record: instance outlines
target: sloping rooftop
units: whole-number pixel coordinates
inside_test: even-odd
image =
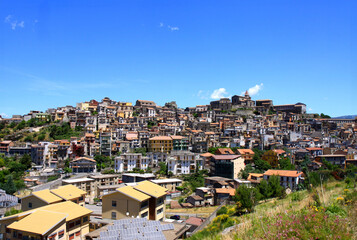
[[[150,198],[150,196],[139,191],[130,186],[125,186],[127,187],[122,187],[117,189],[117,191],[129,197],[141,202],[146,200]]]
[[[70,185],[65,185],[60,187],[57,189],[55,189],[51,190],[51,192],[60,197],[66,200],[70,200],[72,199],[81,197],[84,194],[86,194],[86,192],[78,188],[73,185],[69,184]]]
[[[156,184],[152,182],[148,181],[141,181],[143,182],[139,182],[137,186],[134,186],[134,188],[140,191],[153,197],[158,198],[163,196],[167,194],[167,189]]]
[[[32,193],[32,195],[33,195],[50,204],[53,203],[62,201],[63,199],[57,196],[50,191],[51,190],[46,189],[45,190],[37,191]]]
[[[38,210],[22,219],[18,221],[14,222],[8,226],[7,227],[11,229],[39,234],[42,235],[46,234],[49,231],[55,226],[66,218],[68,215],[64,213],[55,212],[44,210]]]

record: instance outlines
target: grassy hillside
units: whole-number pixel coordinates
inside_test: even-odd
[[[322,186],[313,189],[309,191],[305,190],[288,195],[285,199],[272,199],[266,202],[261,202],[257,205],[252,213],[237,216],[236,206],[227,206],[227,210],[222,212],[208,227],[194,235],[190,239],[272,239],[357,239],[356,235],[357,217],[357,192],[354,184],[348,184],[344,182],[330,181]],[[227,231],[228,226],[232,228],[231,231]]]

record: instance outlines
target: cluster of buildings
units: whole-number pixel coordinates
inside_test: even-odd
[[[306,114],[306,105],[301,103],[282,105],[274,105],[272,100],[267,99],[253,101],[247,91],[243,97],[235,95],[231,98],[223,98],[206,105],[199,105],[195,107],[179,108],[174,101],[161,106],[152,101],[137,100],[135,105],[128,102],[118,102],[105,97],[99,102],[95,100],[79,103],[75,107],[71,106],[59,107],[55,109],[49,109],[44,113],[37,111],[33,111],[23,116],[14,116],[8,119],[0,118],[0,121],[11,122],[27,121],[31,119],[48,120],[55,122],[67,122],[72,128],[79,127],[83,129],[83,137],[73,137],[69,139],[52,141],[24,142],[5,140],[0,142],[0,152],[6,155],[27,154],[31,155],[33,163],[44,168],[63,168],[65,159],[73,160],[79,157],[87,157],[92,158],[98,154],[109,156],[117,156],[115,162],[115,172],[119,173],[139,169],[156,168],[159,162],[167,162],[170,170],[173,174],[189,174],[196,170],[206,168],[205,164],[209,164],[201,154],[206,153],[211,147],[238,147],[246,149],[258,148],[263,149],[277,149],[286,148],[293,154],[293,158],[302,156],[307,148],[329,148],[343,151],[347,155],[346,159],[355,159],[357,131],[356,119],[322,119],[313,114]],[[134,152],[139,148],[145,149],[146,154],[138,154]],[[90,167],[87,171],[96,171]],[[236,154],[243,156],[244,152]],[[216,162],[222,160],[214,158]]]

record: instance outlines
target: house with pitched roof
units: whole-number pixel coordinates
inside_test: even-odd
[[[78,239],[82,239],[85,234],[89,233],[89,218],[92,211],[89,210],[70,201],[57,203],[48,205],[9,216],[5,217],[0,220],[0,232],[3,236],[3,239],[48,239],[52,240],[59,239],[67,240]]]
[[[298,185],[298,184],[302,183],[303,179],[303,172],[299,171],[291,170],[281,170],[269,169],[263,174],[263,178],[268,181],[270,177],[274,175],[280,177],[280,183],[283,187],[292,189],[296,189]]]
[[[108,219],[115,219],[115,220],[134,216],[135,217],[146,218],[150,220],[158,220],[163,221],[165,214],[165,206],[164,202],[167,194],[167,189],[160,186],[152,182],[148,181],[142,181],[133,186],[127,186],[119,188],[114,192],[107,194],[102,197],[102,214],[103,218]]]
[[[84,206],[85,202],[85,198],[86,192],[72,185],[67,185],[59,187],[58,189],[53,189],[51,190],[47,189],[39,191],[33,192],[29,195],[22,198],[21,201],[21,210],[24,211],[32,210],[41,207],[48,205],[54,204],[65,201],[71,201],[79,205]]]

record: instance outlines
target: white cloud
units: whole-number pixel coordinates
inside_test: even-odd
[[[0,113],[0,116],[3,118],[8,118],[10,116],[5,113]]]
[[[308,110],[310,113],[313,109],[312,108],[308,108]]]
[[[25,22],[23,21],[19,21],[18,23],[18,20],[14,19],[12,15],[8,15],[7,18],[6,16],[4,22],[10,25],[12,30],[16,30],[17,26],[18,27],[24,28],[25,26]]]
[[[164,27],[164,23],[160,22],[160,26],[159,24],[160,27]]]
[[[228,94],[225,88],[218,88],[220,89],[215,89],[211,95],[211,97],[210,95],[211,99],[218,99],[226,97],[227,96],[224,96]]]
[[[173,27],[169,25],[168,24],[168,28],[172,31],[177,31],[180,29],[177,27]]]
[[[6,24],[7,23],[10,22],[10,21],[12,17],[12,15],[8,15],[5,19]]]
[[[248,89],[248,92],[250,96],[256,95],[257,94],[261,91],[263,87],[263,83],[262,82],[259,86],[258,84]],[[245,93],[246,92],[242,92],[241,95],[244,95]]]
[[[21,21],[21,22],[16,25],[23,28],[24,28],[24,21]]]
[[[203,90],[199,90],[197,94],[197,98],[198,97],[201,99],[209,99],[209,91]]]

